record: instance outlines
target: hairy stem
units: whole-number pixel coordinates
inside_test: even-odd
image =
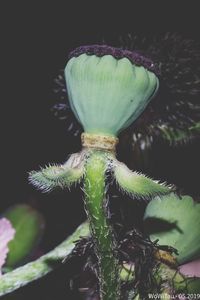
[[[107,202],[105,192],[106,187],[105,182],[107,163],[106,154],[100,151],[96,151],[91,154],[86,165],[85,182],[84,186],[85,192],[85,198],[86,210],[90,224],[91,233],[93,237],[95,245],[95,250],[98,261],[99,273],[100,300],[118,300],[120,296],[119,295],[119,266],[117,258],[115,256],[116,242],[111,228],[108,221],[108,215]]]
[[[0,296],[7,294],[15,290],[28,284],[28,283],[38,279],[44,276],[50,272],[59,265],[55,264],[60,262],[66,257],[71,254],[77,240],[82,236],[88,236],[89,232],[88,223],[82,223],[77,229],[74,233],[58,246],[54,249],[48,253],[42,256],[38,259],[3,275],[0,279]]]

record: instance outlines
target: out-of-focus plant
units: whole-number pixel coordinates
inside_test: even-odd
[[[10,222],[15,230],[15,236],[9,244],[9,251],[5,265],[8,269],[12,269],[18,265],[24,263],[27,259],[31,257],[31,255],[38,245],[42,237],[44,231],[45,225],[44,217],[37,210],[26,204],[18,204],[11,207],[6,211],[3,214]]]
[[[156,198],[151,201],[148,205],[146,209],[144,218],[146,226],[146,229],[150,235],[151,239],[154,240],[159,239],[159,244],[164,245],[169,245],[177,249],[178,253],[177,258],[178,265],[183,264],[195,259],[200,258],[200,204],[195,202],[190,196],[183,196],[179,199],[176,195],[172,195],[166,196],[162,198]]]
[[[150,140],[156,136],[167,141],[171,144],[176,145],[187,142],[191,139],[200,136],[199,126],[200,124],[200,103],[199,99],[200,93],[200,43],[176,33],[168,33],[164,35],[161,34],[153,36],[143,37],[132,35],[122,41],[125,47],[137,50],[151,57],[155,62],[159,64],[161,71],[161,77],[159,91],[157,95],[134,125],[132,133],[138,132],[142,136],[148,136]],[[137,137],[134,137],[136,142]]]

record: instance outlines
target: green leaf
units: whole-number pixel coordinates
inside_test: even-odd
[[[177,260],[179,264],[183,264],[199,257],[200,257],[200,204],[194,202],[190,196],[184,196],[180,198],[172,193],[172,194],[158,198],[153,199],[148,205],[145,212],[144,218],[146,226],[146,230],[149,234],[152,240],[159,239],[159,245],[168,245],[173,247],[177,249],[179,253]]]
[[[164,195],[171,192],[171,191],[170,187],[165,185],[165,184],[153,180],[142,174],[136,172],[130,171],[132,170],[128,169],[126,165],[115,160],[114,165],[114,175],[117,182],[120,188],[127,193],[132,196],[136,198],[148,200],[158,195]]]
[[[24,261],[32,252],[37,245],[41,238],[43,233],[45,224],[43,216],[37,211],[30,206],[25,204],[20,204],[12,207],[7,210],[4,215],[12,224],[16,231],[15,237],[9,244],[9,251],[8,256],[6,262],[6,267],[11,268],[20,263]]]
[[[199,294],[200,290],[200,278],[196,277],[197,278],[188,278],[186,279],[187,285],[187,291],[188,293]]]

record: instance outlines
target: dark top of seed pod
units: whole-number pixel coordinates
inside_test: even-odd
[[[73,57],[77,57],[82,54],[84,53],[88,55],[95,55],[99,57],[101,57],[105,55],[111,55],[117,59],[125,58],[129,59],[132,63],[138,66],[142,66],[149,70],[150,71],[154,72],[156,75],[160,75],[160,70],[158,65],[154,63],[151,59],[144,56],[138,52],[136,51],[131,51],[119,48],[117,48],[105,45],[89,45],[87,46],[81,46],[72,51],[69,55],[69,59]]]

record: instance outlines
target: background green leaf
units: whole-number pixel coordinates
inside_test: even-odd
[[[9,251],[6,263],[6,267],[11,268],[19,264],[24,261],[28,257],[29,257],[38,244],[41,238],[44,231],[45,226],[45,222],[43,216],[36,210],[30,206],[25,204],[19,204],[9,208],[3,215],[11,222],[16,231],[15,237],[9,244]]]
[[[180,199],[177,195],[173,194],[161,197],[157,197],[150,202],[147,207],[144,215],[145,227],[146,232],[150,235],[151,240],[159,239],[159,245],[168,245],[173,247],[177,249],[179,253],[177,260],[179,264],[182,264],[198,258],[200,257],[200,203],[195,202],[192,197],[188,196],[182,196]]]

